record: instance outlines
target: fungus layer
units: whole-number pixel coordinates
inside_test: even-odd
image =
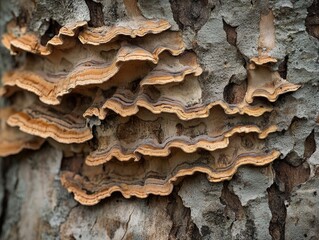
[[[170,114],[163,114],[155,116],[146,112],[141,113],[136,116],[128,118],[115,117],[96,127],[96,132],[95,136],[98,146],[86,159],[86,164],[91,165],[98,165],[108,161],[115,157],[120,161],[139,160],[142,155],[165,157],[169,155],[172,149],[178,148],[187,153],[195,152],[199,149],[204,149],[210,151],[226,147],[229,143],[229,138],[236,133],[247,133],[252,132],[259,133],[259,138],[265,138],[268,134],[277,130],[276,126],[269,124],[264,126],[265,119],[261,118],[255,119],[245,116],[232,116],[226,115],[222,109],[216,108],[211,113],[209,117],[201,120],[197,119],[185,122]]]
[[[248,68],[248,86],[246,95],[245,99],[248,103],[252,103],[254,97],[264,97],[268,99],[268,100],[272,102],[276,101],[279,96],[280,95],[287,92],[295,91],[301,86],[299,85],[290,83],[280,77],[279,73],[270,70],[269,66],[258,65],[251,63]]]
[[[5,157],[11,155],[16,154],[20,152],[24,149],[29,149],[36,150],[40,148],[44,141],[44,139],[31,135],[25,133],[20,131],[16,128],[12,128],[8,126],[6,122],[9,117],[16,112],[11,108],[4,108],[0,110],[0,157]]]
[[[80,101],[80,99],[68,98],[58,107],[54,106],[48,106],[41,103],[37,102],[26,108],[23,111],[13,114],[8,118],[7,123],[11,126],[18,126],[20,130],[26,133],[44,138],[50,137],[61,143],[81,143],[87,141],[93,137],[91,130],[87,127],[85,119],[82,116],[83,109],[86,108],[84,101]]]
[[[44,47],[41,43],[41,39],[36,35],[30,32],[26,32],[26,28],[19,28],[13,24],[8,24],[8,33],[3,35],[2,42],[4,46],[10,50],[11,54],[15,55],[19,52],[24,51],[29,52],[34,54],[47,55],[51,54],[53,47],[67,48],[74,46],[69,44],[69,39],[66,37],[72,37],[76,35],[77,29],[88,24],[85,22],[77,22],[71,25],[64,26],[60,29],[58,34],[49,40]]]
[[[29,60],[21,69],[12,71],[5,74],[3,78],[3,84],[6,92],[8,87],[16,86],[34,93],[39,96],[41,101],[47,104],[59,104],[62,96],[69,93],[78,86],[101,84],[107,81],[119,71],[124,62],[133,61],[148,61],[154,64],[158,64],[160,52],[168,51],[173,55],[178,55],[184,51],[184,45],[178,33],[174,32],[165,32],[156,36],[135,39],[131,42],[113,43],[96,47],[84,45],[77,45],[73,48],[68,50],[56,50],[48,57],[31,56]]]
[[[3,36],[3,44],[10,50],[13,55],[20,51],[25,51],[36,54],[44,55],[48,55],[52,53],[53,49],[57,47],[65,49],[70,47],[68,37],[76,37],[84,44],[100,45],[101,44],[107,43],[115,39],[122,34],[133,38],[137,37],[142,37],[148,34],[156,34],[164,31],[170,28],[169,22],[163,19],[146,19],[141,13],[137,6],[137,2],[135,1],[125,0],[118,4],[124,14],[121,20],[114,23],[108,23],[108,26],[95,27],[89,27],[86,22],[76,22],[60,28],[59,33],[49,40],[46,45],[42,45],[40,38],[31,32],[27,32],[27,28],[17,28],[13,22],[8,25],[8,33]]]
[[[177,114],[180,119],[187,120],[198,118],[204,118],[209,116],[210,109],[216,106],[222,107],[226,113],[231,114],[239,113],[254,116],[259,116],[266,112],[271,111],[270,107],[264,104],[249,105],[253,102],[253,97],[264,97],[273,103],[281,94],[296,90],[301,86],[292,84],[281,78],[277,72],[271,72],[268,67],[258,66],[257,69],[249,69],[248,74],[248,86],[244,101],[237,104],[229,104],[224,101],[215,101],[206,105],[201,103],[202,95],[202,89],[195,77],[188,77],[183,83],[178,85],[174,84],[167,84],[163,86],[144,86],[140,88],[132,90],[130,86],[118,88],[112,97],[107,98],[99,110],[103,112],[109,108],[124,117],[133,115],[137,113],[141,106],[156,114],[164,112]],[[249,67],[253,68],[252,63]]]
[[[269,134],[279,129],[271,116],[273,102],[282,94],[296,90],[301,86],[287,82],[273,68],[277,61],[270,53],[275,44],[273,16],[271,11],[261,16],[258,55],[247,62],[247,82],[232,89],[236,95],[224,99],[207,86],[216,79],[205,79],[195,53],[187,49],[180,32],[171,31],[169,22],[163,19],[147,19],[141,13],[135,1],[125,1],[118,4],[121,14],[117,19],[105,19],[105,25],[97,27],[88,26],[87,22],[77,22],[62,27],[53,38],[42,44],[40,38],[25,28],[19,28],[12,23],[8,24],[8,33],[3,36],[3,44],[14,54],[25,53],[25,62],[3,75],[0,95],[6,97],[13,110],[0,110],[1,124],[0,157],[15,154],[24,148],[37,149],[47,139],[50,144],[63,150],[65,159],[61,179],[63,185],[83,204],[92,205],[118,191],[125,197],[137,196],[143,198],[150,194],[167,195],[172,191],[173,185],[178,179],[196,172],[205,173],[211,182],[215,182],[230,179],[240,165],[246,164],[261,165],[269,163],[280,155],[275,149],[269,149],[264,140]],[[18,95],[27,95],[26,101],[19,100]]]
[[[109,196],[114,192],[120,192],[127,198],[134,196],[144,198],[151,194],[162,195],[166,195],[170,194],[173,188],[173,184],[180,178],[184,176],[191,175],[197,172],[205,173],[211,182],[216,182],[230,179],[238,167],[244,164],[264,165],[272,161],[281,154],[277,151],[264,152],[264,146],[262,141],[258,139],[255,134],[249,134],[243,135],[239,134],[232,138],[228,147],[210,152],[208,151],[199,151],[195,153],[187,153],[176,150],[168,158],[145,156],[138,162],[127,162],[111,161],[99,166],[91,167],[81,163],[85,160],[80,155],[67,160],[67,165],[61,175],[61,179],[62,183],[69,191],[74,193],[76,200],[86,205],[92,205],[97,203],[102,199]]]

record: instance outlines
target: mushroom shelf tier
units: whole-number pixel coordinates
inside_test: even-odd
[[[116,192],[121,192],[125,198],[133,196],[144,198],[150,194],[165,195],[170,194],[174,186],[181,178],[198,172],[206,174],[209,181],[214,182],[230,179],[235,174],[238,167],[245,164],[264,165],[279,157],[280,152],[275,149],[269,149],[266,140],[269,134],[281,130],[272,114],[277,114],[272,104],[280,95],[297,90],[300,86],[283,79],[273,66],[278,60],[265,53],[251,58],[246,64],[247,80],[235,85],[227,97],[214,92],[209,85],[217,80],[203,77],[203,71],[196,53],[187,48],[181,32],[171,30],[169,22],[164,19],[146,19],[133,1],[123,1],[125,15],[121,21],[94,28],[85,22],[77,22],[60,28],[57,34],[45,43],[38,36],[24,28],[8,23],[8,31],[2,38],[3,43],[13,55],[24,55],[24,62],[3,75],[0,95],[7,99],[7,107],[0,109],[0,157],[17,154],[24,149],[37,150],[46,141],[65,152],[61,175],[62,184],[74,195],[76,200],[85,205],[92,205]],[[261,37],[267,38],[270,43],[269,36],[261,32]]]

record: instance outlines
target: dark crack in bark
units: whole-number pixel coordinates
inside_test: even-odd
[[[226,33],[227,41],[230,44],[236,47],[237,38],[237,34],[236,30],[237,26],[232,26],[227,23],[226,22],[223,18],[223,28]]]
[[[224,89],[224,94],[223,92],[224,100],[228,103],[233,104],[237,104],[242,102],[244,99],[247,87],[247,80],[238,82],[239,83],[235,82],[232,81],[233,77],[232,77],[230,81],[226,86]]]
[[[316,150],[316,144],[314,131],[314,129],[306,139],[304,145],[304,157],[305,159],[309,159]]]
[[[276,175],[276,181],[271,187],[267,189],[268,193],[268,197],[269,207],[272,214],[272,218],[269,227],[269,231],[271,235],[274,240],[281,240],[285,239],[285,229],[287,213],[287,208],[289,204],[289,200],[292,192],[294,188],[305,182],[309,179],[310,173],[310,169],[308,164],[304,163],[298,166],[293,166],[287,163],[288,156],[283,160],[277,160],[273,165]]]
[[[287,78],[287,67],[288,59],[288,55],[286,55],[283,61],[279,64],[278,69],[278,71],[281,77],[285,79]]]
[[[235,213],[235,218],[239,220],[244,218],[245,216],[245,211],[242,205],[241,204],[239,197],[229,189],[229,182],[227,181],[228,182],[224,182],[220,200],[222,204],[226,205],[226,210],[228,208]]]
[[[56,21],[52,19],[50,19],[49,22],[49,26],[44,35],[42,36],[41,37],[41,43],[42,45],[46,45],[48,41],[54,37],[54,36],[58,34],[61,27],[61,25]]]
[[[175,240],[179,239],[186,240],[197,240],[201,239],[201,236],[197,227],[193,222],[191,218],[191,212],[190,208],[186,208],[183,204],[183,203],[179,195],[178,195],[175,190],[171,195],[168,196],[168,200],[167,211],[168,214],[171,218],[173,225],[169,234],[169,240]]]
[[[90,15],[90,20],[88,23],[89,26],[94,27],[99,27],[105,25],[104,20],[103,7],[101,3],[93,1],[94,0],[85,0],[86,3],[89,9]]]
[[[306,10],[308,10],[308,14],[306,19],[305,22],[307,32],[312,36],[318,39],[319,39],[319,0],[314,0],[312,5]]]
[[[272,215],[272,218],[269,227],[269,231],[271,235],[274,240],[284,240],[285,238],[285,223],[287,212],[287,210],[285,204],[285,194],[279,190],[278,186],[275,182],[268,190],[268,197],[269,207],[271,211]]]
[[[189,27],[193,30],[196,31],[200,30],[202,26],[206,23],[210,16],[212,10],[214,10],[215,6],[212,2],[211,0],[200,0],[196,1],[190,0],[170,0],[172,10],[174,19],[177,23],[179,25],[180,29],[184,29],[188,27]]]

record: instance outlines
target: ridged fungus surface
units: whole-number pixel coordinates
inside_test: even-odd
[[[282,94],[297,90],[300,86],[283,79],[272,67],[278,60],[269,54],[275,43],[272,12],[262,16],[260,23],[259,55],[247,61],[247,84],[242,90],[242,97],[233,102],[226,101],[222,98],[210,101],[203,100],[208,90],[201,84],[203,71],[198,58],[191,49],[187,49],[180,32],[170,30],[170,23],[164,19],[148,19],[143,17],[134,1],[124,1],[126,16],[123,20],[106,26],[92,27],[86,22],[78,22],[60,28],[58,34],[42,45],[40,37],[25,29],[8,23],[8,31],[3,37],[2,41],[12,54],[26,54],[24,63],[3,75],[0,94],[8,100],[8,106],[0,110],[1,135],[0,142],[0,157],[19,153],[24,149],[39,149],[46,139],[50,144],[63,150],[65,159],[61,173],[62,184],[74,195],[76,200],[85,205],[93,205],[115,192],[121,192],[126,199],[132,196],[144,198],[150,194],[167,195],[171,193],[174,185],[178,179],[198,172],[206,174],[209,181],[214,182],[230,179],[239,166],[246,164],[263,165],[270,163],[281,154],[275,149],[268,149],[265,139],[270,133],[278,131],[278,126],[271,116],[272,104]]]

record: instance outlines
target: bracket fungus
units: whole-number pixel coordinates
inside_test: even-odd
[[[292,91],[296,91],[300,86],[281,78],[278,72],[274,71],[272,66],[277,60],[268,53],[275,45],[271,22],[273,17],[271,12],[261,18],[259,49],[267,49],[267,53],[261,52],[247,64],[247,86],[241,90],[243,96],[230,103],[219,97],[213,100],[204,99],[210,89],[203,86],[202,69],[195,53],[187,49],[180,32],[171,30],[169,22],[164,19],[148,19],[143,16],[135,1],[123,1],[124,18],[115,23],[97,27],[89,26],[87,22],[76,22],[71,25],[61,27],[56,35],[43,45],[39,37],[23,28],[8,24],[8,33],[3,36],[3,44],[14,54],[25,53],[25,62],[20,66],[4,74],[0,91],[12,106],[19,106],[11,110],[7,108],[0,110],[1,124],[0,157],[20,152],[23,148],[38,149],[47,138],[54,146],[65,150],[65,159],[61,173],[61,182],[69,191],[73,192],[76,200],[85,205],[93,205],[118,190],[125,197],[137,196],[143,198],[151,194],[166,195],[171,192],[174,184],[178,179],[196,172],[205,173],[211,183],[231,178],[239,166],[245,164],[262,165],[270,163],[281,154],[275,149],[268,149],[265,139],[269,134],[279,129],[269,116],[273,110],[271,103],[277,100],[279,95]],[[23,93],[34,100],[20,106],[15,96]]]
[[[90,140],[93,136],[91,130],[87,126],[85,119],[82,118],[82,113],[85,108],[85,104],[77,99],[79,101],[72,103],[70,99],[66,99],[59,107],[55,106],[48,106],[37,102],[26,108],[10,116],[7,121],[8,125],[13,126],[17,126],[22,131],[26,133],[44,138],[50,137],[61,143],[81,143]]]
[[[64,168],[61,178],[62,184],[70,191],[74,193],[76,200],[86,205],[92,205],[97,203],[102,199],[109,196],[114,192],[120,191],[124,197],[136,196],[141,198],[145,198],[150,194],[163,195],[167,195],[171,193],[174,184],[179,178],[199,172],[206,174],[209,181],[214,182],[230,179],[238,167],[245,164],[263,165],[269,163],[279,156],[279,152],[274,150],[267,153],[262,150],[264,146],[261,139],[260,141],[256,135],[250,133],[245,135],[235,135],[227,148],[213,151],[200,151],[193,153],[186,153],[179,150],[174,151],[168,158],[147,156],[143,156],[139,162],[128,162],[112,161],[96,166],[88,166],[85,164],[77,164],[74,162],[82,162],[85,160],[79,156],[75,156],[69,159],[67,164]]]
[[[156,116],[149,114],[145,112],[129,118],[125,118],[115,117],[107,121],[106,123],[96,127],[96,139],[97,149],[90,153],[86,159],[86,165],[98,165],[116,158],[120,161],[127,161],[131,159],[136,161],[140,159],[140,156],[152,156],[165,157],[171,155],[171,150],[177,148],[187,153],[191,153],[201,149],[212,151],[218,149],[227,147],[229,143],[229,138],[236,133],[247,133],[251,132],[258,133],[258,137],[261,139],[265,138],[268,134],[277,130],[275,125],[268,124],[265,127],[261,119],[251,119],[253,117],[241,116],[236,117],[225,114],[222,109],[216,107],[209,117],[201,120],[195,119],[188,121],[183,121],[171,114],[163,114]],[[236,125],[236,121],[241,123]]]
[[[45,140],[42,138],[31,135],[20,131],[16,128],[12,128],[8,126],[6,122],[9,117],[15,113],[14,109],[8,107],[0,109],[0,129],[1,127],[0,136],[0,157],[5,157],[11,155],[16,154],[20,152],[24,149],[30,149],[35,150],[39,149]]]

